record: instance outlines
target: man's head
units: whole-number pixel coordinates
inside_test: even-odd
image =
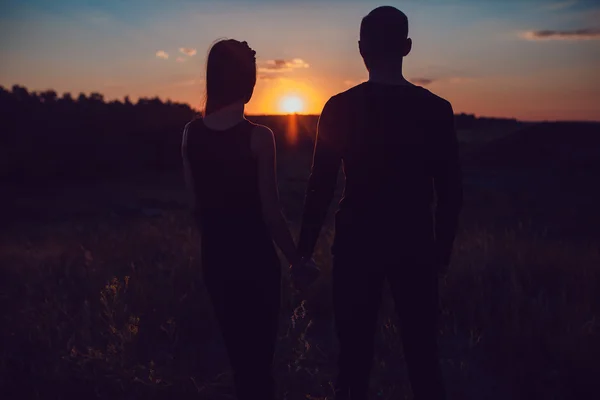
[[[359,46],[360,52],[368,69],[375,67],[395,64],[410,52],[412,45],[412,41],[408,36],[408,18],[403,12],[391,6],[381,6],[373,10],[366,16],[362,20],[360,28],[360,35]]]

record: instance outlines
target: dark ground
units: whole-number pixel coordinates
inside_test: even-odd
[[[0,354],[0,386],[5,398],[189,398],[228,399],[231,394],[230,377],[219,333],[214,323],[200,277],[197,236],[186,214],[180,173],[128,176],[90,184],[9,185],[3,197],[0,238],[0,286],[3,344]],[[566,123],[532,125],[512,136],[515,127],[493,130],[484,138],[481,132],[461,131],[466,197],[453,265],[441,289],[443,310],[440,337],[444,370],[452,399],[583,399],[598,391],[600,344],[600,196],[596,182],[600,172],[600,125]],[[324,275],[303,298],[290,291],[285,276],[280,339],[274,366],[282,399],[330,399],[336,349],[329,297],[330,261],[327,250],[332,236],[331,215],[317,254]],[[377,336],[372,385],[374,399],[411,398],[392,305],[387,295]],[[297,229],[310,162],[310,150],[283,149],[279,155],[281,195],[287,217]]]

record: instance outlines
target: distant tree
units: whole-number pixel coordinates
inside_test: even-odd
[[[70,93],[66,92],[62,94],[61,101],[66,102],[64,103],[72,104],[74,101]]]
[[[55,103],[57,99],[57,93],[53,90],[48,90],[41,93],[40,94],[40,98],[43,103],[47,104],[51,103]]]
[[[81,92],[75,101],[70,93],[63,93],[60,99],[55,90],[47,90],[40,93],[31,92],[21,85],[14,85],[10,91],[0,86],[0,110],[9,110],[3,113],[3,127],[0,131],[0,181],[11,180],[25,184],[29,182],[49,182],[68,179],[101,179],[119,177],[126,171],[148,173],[157,168],[164,170],[177,170],[180,166],[179,153],[180,135],[182,128],[195,114],[189,105],[170,101],[164,104],[159,97],[139,99],[135,106],[127,95],[122,102],[118,100],[107,102],[101,93],[93,92],[88,96]]]
[[[99,103],[104,103],[104,96],[101,94],[96,92],[92,92],[88,98],[90,102]]]
[[[12,93],[14,97],[17,101],[25,101],[29,100],[30,96],[28,90],[24,87],[22,87],[18,85],[14,85],[12,88]]]
[[[0,108],[3,118],[0,133],[0,181],[8,179],[23,184],[30,182],[49,182],[68,179],[113,179],[128,173],[151,173],[156,170],[165,171],[177,171],[181,168],[179,147],[183,125],[199,114],[187,104],[174,102],[169,99],[164,102],[159,97],[139,98],[135,104],[126,95],[122,101],[106,102],[102,94],[95,92],[88,96],[81,92],[75,101],[70,93],[64,93],[59,100],[55,90],[47,90],[41,93],[31,92],[21,85],[13,85],[10,91],[0,86]],[[250,118],[255,122],[271,126],[275,132],[279,151],[312,150],[318,116],[298,116],[299,142],[293,146],[285,140],[289,121],[286,117],[259,116]],[[462,129],[488,123],[492,119],[482,119],[470,114],[458,114],[456,118],[456,126]],[[505,123],[515,120],[496,120]]]

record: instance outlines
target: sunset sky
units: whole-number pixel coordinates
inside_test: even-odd
[[[297,1],[277,0],[201,1],[165,0],[77,1],[73,0],[37,1],[0,1],[0,84],[6,88],[18,83],[32,90],[54,89],[59,93],[101,92],[108,99],[158,96],[200,107],[204,89],[203,78],[206,54],[212,42],[224,37],[246,40],[257,52],[259,78],[254,97],[247,107],[248,114],[282,113],[281,102],[284,97],[300,97],[305,113],[318,113],[329,97],[368,78],[357,48],[360,19],[374,7],[385,4],[396,6],[408,15],[415,50],[405,60],[405,77],[452,101],[455,111],[487,116],[514,117],[525,120],[600,120],[600,3],[596,0],[517,0],[477,1],[407,0],[403,1],[305,0]]]

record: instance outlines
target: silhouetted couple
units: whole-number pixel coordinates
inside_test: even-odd
[[[388,6],[376,8],[361,21],[359,49],[369,73],[369,80],[329,99],[320,115],[298,246],[294,241],[280,207],[276,174],[276,145],[271,129],[251,122],[244,118],[244,105],[251,99],[256,81],[255,52],[244,42],[225,40],[215,43],[208,56],[206,76],[206,105],[204,118],[191,121],[184,130],[182,150],[187,181],[191,189],[194,217],[201,232],[201,255],[204,278],[228,351],[238,399],[274,399],[274,384],[271,372],[278,327],[281,269],[273,241],[287,258],[296,286],[305,286],[317,277],[312,255],[333,195],[341,163],[345,174],[345,191],[336,214],[332,272],[334,320],[340,348],[335,399],[367,399],[376,325],[384,280],[389,282],[400,321],[404,352],[415,400],[434,400],[446,398],[437,348],[438,276],[449,264],[462,199],[461,178],[453,111],[450,103],[423,88],[409,83],[402,75],[402,60],[411,51],[407,16],[397,9]]]

